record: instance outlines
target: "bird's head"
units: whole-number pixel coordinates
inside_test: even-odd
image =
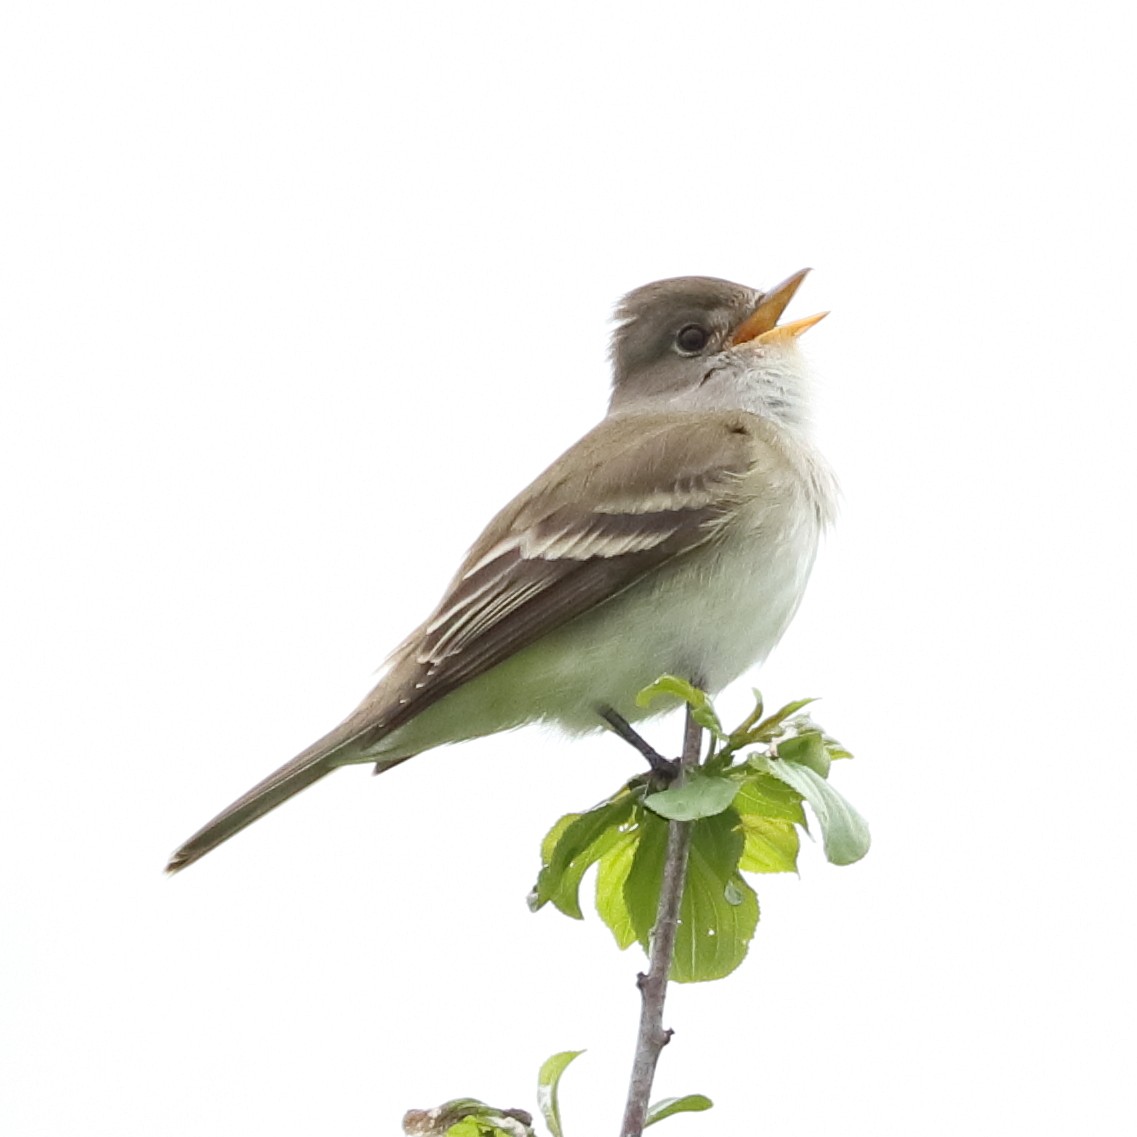
[[[661,280],[636,289],[623,298],[616,311],[617,326],[612,339],[613,384],[609,412],[674,409],[745,409],[796,428],[807,422],[808,385],[803,360],[796,348],[797,337],[824,317],[825,313],[781,324],[777,323],[809,270],[805,268],[766,292],[712,277],[684,277]]]

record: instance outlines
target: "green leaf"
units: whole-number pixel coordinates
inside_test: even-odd
[[[638,815],[638,837],[631,865],[624,881],[624,902],[636,939],[645,951],[649,950],[651,932],[657,913],[664,862],[668,840],[668,823],[651,811],[643,810]]]
[[[564,1072],[571,1062],[585,1051],[566,1051],[555,1054],[545,1061],[539,1073],[537,1100],[540,1111],[553,1137],[563,1137],[563,1133],[559,1109],[558,1093],[559,1083]]]
[[[813,731],[820,733],[824,747],[831,760],[850,759],[854,756],[836,739],[827,733],[813,721],[809,714],[800,714],[790,719],[787,724],[795,734],[801,735]]]
[[[596,906],[598,914],[612,932],[620,949],[624,950],[637,940],[636,934],[625,898],[625,886],[639,842],[640,834],[638,824],[623,834],[618,842],[603,854],[598,863],[596,882]]]
[[[509,1137],[507,1131],[492,1123],[470,1116],[447,1128],[445,1132],[445,1137]]]
[[[565,815],[558,820],[548,832],[542,841],[541,850],[542,865],[549,864],[553,857],[555,849],[569,826],[583,815],[578,813],[571,813]]]
[[[739,866],[743,871],[763,873],[796,872],[800,841],[796,827],[792,822],[775,820],[753,814],[740,816],[745,842]]]
[[[515,1118],[502,1114],[497,1111],[491,1111],[485,1116],[469,1116],[446,1129],[444,1137],[535,1137],[533,1129]]]
[[[663,1099],[649,1106],[644,1123],[645,1128],[659,1121],[678,1113],[704,1111],[713,1107],[713,1101],[704,1095],[698,1094],[691,1094],[682,1097]]]
[[[777,745],[777,756],[782,759],[794,762],[808,767],[823,778],[829,777],[830,759],[823,742],[821,733],[817,729],[780,741]]]
[[[816,701],[814,697],[794,701],[784,706],[761,722],[758,726],[746,731],[744,736],[736,742],[732,735],[732,741],[736,748],[757,742],[771,741],[785,732],[785,721],[804,707]]]
[[[790,787],[767,772],[768,766],[755,767],[755,762],[767,763],[767,758],[757,758],[752,761],[733,803],[736,810],[744,820],[749,814],[772,820],[782,820],[801,825],[805,825],[805,815],[802,806],[802,796]]]
[[[551,897],[554,904],[559,910],[574,918],[582,918],[579,896],[579,890],[582,879],[587,870],[620,842],[623,835],[618,824],[613,824],[600,833],[583,852],[573,858],[566,868],[555,891]]]
[[[764,708],[763,697],[760,691],[755,688],[751,690],[755,701],[754,708],[744,721],[729,735],[732,742],[737,737],[744,737],[762,718]]]
[[[445,1129],[445,1137],[485,1137],[486,1129],[478,1120],[471,1116]]]
[[[723,977],[737,968],[745,957],[759,918],[758,902],[754,891],[737,871],[744,843],[735,812],[731,811],[694,823],[686,885],[680,911],[680,925],[670,977],[679,982],[705,981]]]
[[[829,783],[811,768],[786,759],[761,759],[772,774],[801,794],[810,805],[822,829],[824,851],[829,862],[840,865],[849,864],[863,858],[870,846],[870,837],[867,823],[857,812]]]
[[[691,821],[716,815],[727,809],[735,799],[738,789],[738,781],[727,777],[706,774],[696,769],[691,771],[685,783],[650,795],[645,800],[644,804],[658,814],[670,820]]]
[[[542,846],[542,856],[544,863],[529,899],[530,908],[535,911],[550,901],[563,913],[577,919],[582,919],[579,897],[580,882],[589,867],[620,840],[622,827],[629,821],[636,803],[634,795],[626,787],[611,798],[585,813],[561,818],[547,836]]]
[[[636,704],[641,707],[646,707],[655,699],[662,696],[678,699],[690,706],[692,717],[696,723],[708,730],[717,738],[722,739],[726,737],[719,719],[707,694],[684,679],[671,675],[663,675],[653,683],[639,692],[636,697]]]
[[[670,978],[680,983],[718,979],[732,972],[744,959],[758,921],[758,901],[752,889],[737,871],[744,843],[737,814],[731,810],[694,822],[684,890]],[[647,951],[658,905],[667,840],[667,823],[645,810],[640,841],[625,886],[625,898],[637,939]]]

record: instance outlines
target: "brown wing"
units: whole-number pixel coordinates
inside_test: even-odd
[[[759,450],[761,421],[743,411],[626,416],[607,419],[571,449],[493,519],[466,558],[435,612],[397,652],[387,678],[352,716],[359,729],[352,738],[365,744],[402,724],[463,683],[473,679],[567,621],[608,600],[657,567],[713,539],[731,519],[745,495],[744,483]]]
[[[491,522],[464,562],[435,613],[393,656],[390,671],[357,710],[328,734],[242,796],[189,839],[171,858],[167,871],[179,871],[333,769],[344,754],[356,754],[463,683],[478,676],[553,629],[611,598],[655,568],[715,538],[746,496],[745,479],[764,450],[761,420],[742,412],[612,418],[605,421],[555,463]]]

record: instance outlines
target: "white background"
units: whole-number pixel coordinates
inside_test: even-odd
[[[359,768],[331,777],[175,880],[162,877],[164,857],[189,831],[351,709],[389,648],[426,612],[485,517],[600,416],[606,399],[606,317],[621,292],[660,276],[704,272],[763,286],[812,264],[793,314],[833,310],[806,341],[821,379],[819,434],[843,482],[846,503],[795,626],[759,678],[770,702],[822,694],[818,717],[859,755],[838,783],[872,822],[875,846],[863,864],[836,870],[807,848],[800,877],[759,880],[764,917],[747,964],[726,982],[673,990],[657,1094],[709,1093],[716,1112],[666,1122],[671,1133],[1106,1134],[1132,1126],[1133,414],[1132,57],[1120,3],[780,4],[10,3],[0,30],[2,204],[3,782],[0,827],[3,983],[0,1131],[18,1135],[395,1134],[403,1111],[466,1094],[533,1109],[535,1069],[554,1050],[588,1047],[561,1091],[569,1137],[617,1132],[637,1015],[636,952],[618,955],[604,926],[525,910],[541,834],[562,811],[588,806],[636,767],[613,739],[570,744],[536,730],[430,754],[378,781]],[[731,717],[746,708],[746,682],[722,701]],[[652,736],[671,747],[679,726],[664,722]]]

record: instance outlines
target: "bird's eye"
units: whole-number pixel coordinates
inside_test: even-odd
[[[704,349],[710,338],[710,331],[699,324],[689,324],[680,329],[676,336],[675,343],[679,351],[685,354],[696,354]]]

